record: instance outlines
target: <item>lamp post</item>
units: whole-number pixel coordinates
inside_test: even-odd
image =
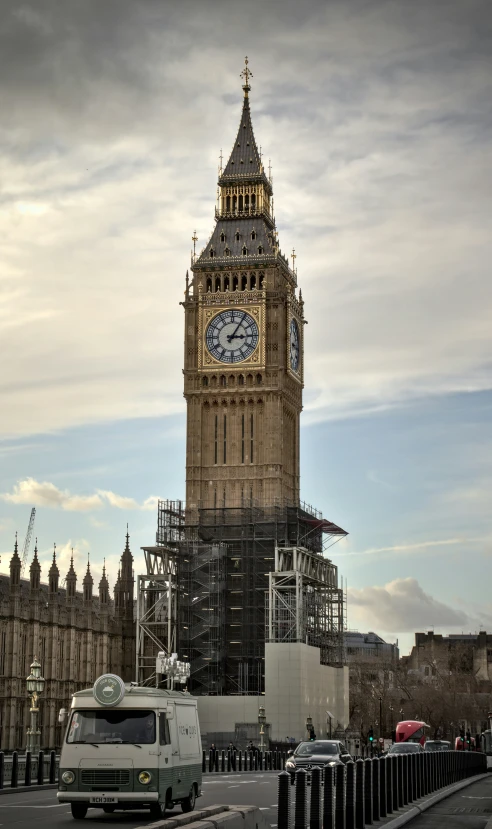
[[[260,732],[259,730],[260,738],[260,745],[259,747],[261,752],[264,752],[265,748],[264,735],[264,726],[266,722],[265,707],[263,706],[259,706],[258,717],[258,722],[260,726]]]
[[[308,732],[310,739],[313,733],[313,723],[312,718],[311,716],[307,716],[306,721],[306,730]]]
[[[41,666],[35,656],[30,668],[30,674],[26,680],[27,691],[31,698],[30,717],[30,727],[27,731],[27,746],[26,750],[36,755],[40,750],[40,740],[41,734],[37,720],[39,711],[38,704],[38,697],[43,691],[45,683],[45,679],[41,676]]]
[[[383,732],[384,730],[383,726],[383,722],[382,695],[379,695],[379,736],[380,738],[384,736]]]
[[[167,679],[167,688],[173,690],[175,684],[185,684],[190,676],[190,663],[179,661],[175,652],[170,656],[166,656],[165,652],[159,652],[156,661],[156,677],[160,674],[166,675]]]

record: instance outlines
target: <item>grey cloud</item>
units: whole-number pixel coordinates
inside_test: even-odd
[[[469,627],[470,619],[463,611],[440,602],[424,591],[418,581],[413,578],[399,578],[383,586],[370,586],[359,589],[352,588],[348,590],[348,608],[349,622],[352,626],[355,619],[362,626],[368,625],[369,629],[389,631],[398,633],[440,627]]]

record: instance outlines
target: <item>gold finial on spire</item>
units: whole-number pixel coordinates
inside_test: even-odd
[[[192,237],[193,245],[193,262],[195,262],[196,258],[196,243],[198,240],[198,238],[196,234],[197,233],[195,229]]]
[[[248,94],[251,88],[249,84],[249,78],[254,76],[248,67],[249,61],[247,55],[245,58],[245,67],[241,73],[240,72],[240,77],[244,79],[243,90],[244,90],[245,98],[248,98]]]
[[[294,247],[292,250],[292,257],[293,265],[292,269],[295,274],[295,261],[297,257]]]

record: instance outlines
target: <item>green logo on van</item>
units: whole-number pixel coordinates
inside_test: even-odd
[[[125,687],[122,679],[116,675],[110,674],[105,674],[96,680],[93,687],[93,696],[98,703],[105,706],[114,706],[119,704],[125,696]]]

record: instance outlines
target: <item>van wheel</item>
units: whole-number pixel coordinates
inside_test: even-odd
[[[162,819],[166,817],[166,804],[158,802],[150,804],[150,815],[153,820],[157,820]]]
[[[196,799],[196,791],[194,783],[190,790],[189,796],[181,802],[181,807],[183,812],[186,813],[193,811],[195,807]]]
[[[103,811],[106,813],[113,813],[117,807],[110,805],[108,806],[103,807]]]
[[[86,816],[88,810],[88,806],[84,803],[78,802],[71,802],[71,811],[73,819],[84,819]]]

